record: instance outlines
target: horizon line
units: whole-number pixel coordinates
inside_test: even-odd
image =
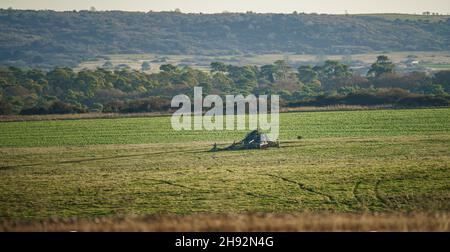
[[[437,12],[429,12],[430,14],[417,13],[395,12],[367,12],[351,13],[347,12],[342,13],[320,12],[303,12],[294,10],[291,12],[256,12],[251,10],[245,11],[230,11],[224,10],[220,12],[184,12],[181,10],[174,9],[172,10],[132,10],[110,9],[95,9],[95,11],[88,9],[59,10],[53,9],[41,9],[15,8],[11,7],[5,8],[1,7],[0,10],[7,10],[30,11],[43,11],[66,12],[80,12],[84,11],[91,12],[126,12],[149,13],[170,13],[193,14],[203,14],[207,15],[218,14],[296,14],[303,14],[330,15],[394,15],[414,15],[427,17],[430,16],[450,16],[450,13],[441,13],[433,14]]]

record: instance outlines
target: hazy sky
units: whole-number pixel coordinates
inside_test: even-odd
[[[183,12],[193,12],[214,13],[226,11],[235,12],[243,12],[247,11],[262,12],[290,13],[294,11],[303,12],[329,13],[342,14],[347,10],[349,14],[354,13],[421,13],[425,11],[438,12],[444,14],[450,13],[450,0],[0,0],[0,8],[31,9],[78,10],[89,9],[92,5],[98,10],[112,10],[147,11],[151,10],[155,11],[172,10],[179,8]]]

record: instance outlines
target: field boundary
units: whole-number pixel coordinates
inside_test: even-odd
[[[419,213],[373,214],[369,213],[361,214],[329,213],[323,212],[321,213],[297,213],[293,214],[285,213],[276,214],[264,213],[220,214],[207,214],[175,215],[171,214],[157,215],[127,216],[98,217],[94,218],[56,218],[30,221],[24,220],[0,220],[0,232],[29,232],[80,231],[84,232],[153,231],[175,231],[179,232],[194,231],[263,231],[267,232],[294,231],[358,231],[362,232],[375,231],[399,231],[403,232],[418,231],[450,232],[450,216],[446,213]]]
[[[37,115],[0,115],[0,123],[9,122],[43,121],[77,120],[100,119],[109,119],[132,118],[141,118],[164,117],[172,116],[172,112],[154,112],[132,113],[92,113],[70,114]],[[328,112],[351,111],[383,110],[409,110],[432,109],[448,109],[450,107],[440,106],[409,107],[403,107],[388,105],[361,106],[359,105],[333,105],[329,106],[318,107],[314,106],[290,107],[284,107],[280,108],[280,113],[289,113],[312,112]]]

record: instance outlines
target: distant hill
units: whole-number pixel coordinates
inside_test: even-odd
[[[370,51],[433,51],[450,50],[450,20],[448,16],[433,17],[413,15],[409,16],[392,14],[366,15],[273,14],[237,13],[209,14],[186,14],[174,12],[125,12],[119,11],[97,12],[83,11],[75,12],[0,10],[0,65],[9,65],[21,67],[34,67],[51,68],[55,66],[67,66],[72,67],[82,61],[106,54],[133,53],[190,54],[210,55],[256,53],[277,53],[282,52],[314,54],[343,54],[362,53]]]

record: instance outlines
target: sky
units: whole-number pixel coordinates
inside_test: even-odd
[[[177,8],[186,13],[218,13],[226,11],[233,12],[242,12],[251,11],[261,13],[292,13],[293,11],[311,13],[343,14],[347,12],[348,14],[367,13],[402,13],[419,14],[425,11],[436,12],[443,14],[450,14],[450,0],[0,0],[0,8],[29,9],[75,10],[86,10],[93,6],[98,10],[115,10],[138,11],[169,11],[177,9]]]

